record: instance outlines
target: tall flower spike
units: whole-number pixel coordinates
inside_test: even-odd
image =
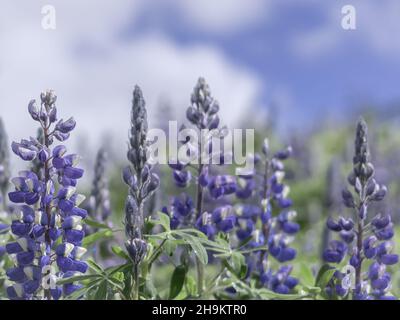
[[[32,118],[39,123],[43,134],[42,140],[33,138],[12,143],[12,151],[25,161],[40,161],[41,175],[31,171],[21,171],[18,176],[11,180],[16,190],[8,194],[10,201],[15,203],[11,228],[15,241],[7,244],[6,249],[7,253],[14,257],[15,266],[7,270],[7,276],[14,284],[6,289],[10,299],[59,299],[63,293],[65,297],[81,287],[71,282],[59,287],[55,281],[61,277],[70,277],[78,273],[84,273],[87,269],[86,263],[80,261],[86,250],[81,245],[84,234],[82,230],[82,221],[87,215],[86,211],[78,207],[85,198],[76,192],[77,180],[83,176],[83,170],[77,167],[79,157],[75,154],[67,154],[67,148],[63,145],[52,146],[55,140],[65,141],[75,126],[75,121],[71,118],[66,121],[61,120],[57,122],[56,96],[53,91],[47,91],[41,94],[41,105],[39,109],[34,99],[29,103],[28,110]]]
[[[0,117],[0,185],[1,197],[2,197],[1,201],[3,204],[5,210],[6,207],[6,195],[10,176],[9,163],[9,148],[7,135],[4,126],[2,119]]]
[[[260,187],[260,194],[256,201],[260,202],[259,206],[244,204],[238,205],[236,209],[238,218],[236,233],[240,246],[244,243],[252,252],[246,255],[248,268],[247,279],[254,278],[260,286],[264,286],[275,292],[282,294],[290,293],[299,281],[290,275],[292,266],[284,264],[294,259],[296,255],[296,250],[290,246],[295,234],[299,231],[299,225],[293,221],[297,215],[295,211],[291,210],[292,202],[289,197],[289,187],[284,184],[285,171],[283,161],[291,156],[291,148],[289,147],[274,154],[270,152],[268,141],[266,138],[262,148],[263,157],[255,154],[254,159],[256,170],[252,176],[239,177],[239,184],[243,185],[243,189],[237,192],[238,199],[246,199],[252,197],[254,187],[245,192],[249,185]],[[271,265],[270,256],[283,266],[275,271]],[[280,212],[273,215],[273,209]]]
[[[138,289],[138,281],[139,266],[146,254],[147,248],[147,244],[143,238],[144,214],[144,205],[150,196],[155,192],[159,185],[159,179],[157,175],[151,172],[151,167],[147,162],[147,149],[148,145],[147,136],[148,125],[144,99],[140,88],[135,86],[133,97],[131,115],[131,124],[127,157],[131,164],[123,170],[123,179],[129,187],[129,194],[126,201],[125,208],[125,231],[127,239],[125,245],[128,253],[134,264],[134,272],[136,289],[135,292],[137,300],[139,296]]]
[[[393,245],[391,239],[394,235],[393,225],[389,214],[378,214],[370,218],[370,223],[366,224],[368,217],[368,208],[371,202],[383,200],[387,192],[386,187],[377,183],[374,178],[374,168],[370,160],[366,122],[361,118],[357,124],[355,143],[355,154],[353,158],[353,169],[348,178],[348,182],[353,188],[353,193],[347,189],[342,192],[344,204],[353,210],[354,214],[352,218],[339,217],[338,221],[328,218],[327,227],[340,235],[341,240],[333,240],[324,253],[324,258],[327,262],[339,263],[346,258],[349,268],[354,270],[355,276],[354,289],[346,285],[349,275],[336,272],[336,278],[327,289],[327,293],[345,296],[351,293],[353,299],[390,299],[395,298],[389,295],[391,275],[386,269],[386,265],[392,265],[398,263],[398,255],[392,253]],[[371,260],[368,269],[364,268],[366,260]]]
[[[96,220],[101,222],[105,222],[111,213],[110,201],[109,194],[108,181],[106,175],[106,168],[107,154],[104,149],[100,149],[96,156],[95,167],[91,195],[89,199],[89,215]]]
[[[198,145],[194,146],[189,146],[189,142],[184,143],[191,150],[195,150],[194,152],[198,161],[193,180],[192,174],[189,170],[189,164],[175,163],[170,163],[170,166],[173,170],[173,178],[177,186],[181,188],[187,188],[191,182],[197,183],[196,201],[189,217],[183,213],[183,215],[175,208],[186,206],[188,202],[193,203],[192,199],[187,194],[183,198],[173,197],[171,204],[170,211],[166,208],[162,209],[171,215],[171,227],[175,228],[182,227],[193,226],[201,230],[208,230],[207,235],[212,239],[217,231],[224,231],[218,228],[213,220],[204,219],[203,210],[203,201],[204,195],[207,191],[212,199],[218,199],[224,196],[234,194],[237,188],[236,181],[232,176],[222,175],[211,175],[210,171],[211,165],[211,160],[224,158],[224,154],[219,150],[213,150],[211,135],[202,135],[202,141],[198,141]],[[187,108],[186,117],[192,126],[201,134],[203,129],[214,130],[222,140],[224,138],[222,133],[225,128],[221,128],[218,114],[219,110],[219,105],[216,99],[212,97],[210,89],[204,78],[200,77],[197,82],[193,90],[191,97],[191,105]],[[231,216],[227,216],[227,223],[233,219]],[[225,232],[230,231],[230,228],[224,228]],[[180,200],[184,201],[178,205]],[[208,221],[206,225],[204,221]]]
[[[189,139],[181,145],[187,150],[193,163],[188,162],[170,161],[170,166],[173,170],[173,177],[176,185],[181,188],[187,188],[193,181],[196,185],[195,204],[190,196],[176,197],[172,200],[171,209],[166,208],[162,210],[171,216],[171,228],[188,227],[195,227],[212,239],[219,232],[229,232],[233,229],[236,218],[231,207],[212,208],[212,214],[205,211],[203,207],[204,197],[208,194],[213,200],[234,194],[236,190],[236,182],[233,177],[225,175],[212,176],[211,171],[211,165],[217,159],[219,164],[223,164],[224,155],[222,150],[213,150],[213,138],[224,139],[223,133],[225,128],[221,128],[218,112],[219,106],[217,100],[212,97],[210,89],[204,78],[200,77],[194,87],[189,106],[186,111],[186,117],[192,128],[197,131],[199,138],[196,142]],[[201,296],[204,289],[204,268],[200,261],[196,258],[197,267],[198,295]],[[189,169],[193,168],[193,174]],[[182,129],[187,128],[182,125]]]

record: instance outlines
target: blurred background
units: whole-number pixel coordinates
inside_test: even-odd
[[[71,141],[94,149],[111,138],[115,147],[124,150],[128,127],[127,117],[130,107],[131,94],[134,84],[139,84],[143,89],[153,126],[158,126],[157,117],[165,121],[165,111],[160,111],[162,107],[171,108],[171,118],[181,118],[188,105],[191,91],[198,77],[204,75],[221,106],[223,122],[231,126],[255,127],[255,120],[262,128],[268,120],[286,136],[295,130],[304,134],[329,124],[336,125],[352,121],[365,109],[371,110],[379,120],[395,120],[400,96],[398,85],[400,66],[400,42],[396,36],[400,30],[400,3],[395,0],[361,0],[343,1],[291,0],[282,1],[264,0],[204,0],[200,1],[174,0],[151,1],[137,0],[95,0],[79,1],[49,0],[45,1],[3,0],[0,7],[0,112],[7,125],[9,136],[16,140],[33,133],[26,109],[29,99],[38,98],[43,89],[52,88],[58,92],[60,115],[66,117],[73,115],[79,124]],[[342,6],[352,4],[356,10],[356,30],[343,30],[342,25]],[[55,15],[55,29],[43,29],[42,23],[47,11],[42,12],[46,5],[53,6]]]
[[[183,120],[193,87],[199,75],[205,77],[221,107],[221,121],[233,128],[256,128],[257,144],[267,135],[278,148],[290,143],[295,151],[288,176],[292,197],[304,228],[298,245],[317,258],[324,221],[327,216],[344,212],[339,195],[351,166],[355,122],[360,115],[366,118],[370,128],[372,162],[376,165],[378,181],[389,185],[389,198],[379,210],[389,210],[396,221],[400,219],[400,172],[398,164],[400,160],[400,39],[400,2],[396,0],[352,0],[348,1],[286,0],[217,0],[164,0],[160,1],[130,0],[107,1],[103,0],[50,0],[44,1],[2,0],[0,6],[0,112],[10,141],[37,134],[27,111],[28,100],[40,97],[40,92],[51,87],[57,92],[59,117],[75,116],[77,126],[68,145],[83,157],[82,164],[87,172],[83,189],[89,192],[94,160],[98,148],[105,146],[109,154],[109,174],[114,220],[118,223],[126,191],[120,179],[120,169],[126,162],[125,157],[133,85],[141,85],[147,103],[150,126],[165,128],[168,120]],[[356,30],[346,30],[342,28],[343,6],[349,4],[355,7]],[[44,30],[42,23],[46,14],[41,11],[45,5],[53,6],[55,15],[55,29]],[[13,171],[25,165],[16,156],[11,155]],[[169,195],[163,194],[159,208]]]

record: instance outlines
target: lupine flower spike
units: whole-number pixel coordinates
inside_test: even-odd
[[[398,255],[393,253],[393,244],[392,240],[394,233],[390,215],[378,213],[374,215],[368,214],[368,207],[373,202],[382,201],[387,192],[387,188],[377,183],[374,177],[375,170],[370,160],[370,154],[368,142],[367,123],[361,118],[357,124],[355,144],[355,153],[353,159],[353,169],[348,178],[348,182],[353,189],[353,193],[346,188],[342,193],[344,204],[354,212],[351,218],[339,217],[338,221],[328,218],[327,227],[340,235],[340,240],[332,240],[324,255],[326,261],[332,263],[339,263],[345,260],[349,274],[336,271],[335,278],[331,282],[331,286],[327,288],[327,293],[331,295],[344,296],[351,294],[353,299],[395,299],[390,293],[391,276],[386,267],[398,263]],[[352,276],[356,277],[353,284],[351,280]]]
[[[283,161],[290,157],[292,151],[291,146],[274,154],[271,154],[267,138],[265,139],[262,150],[263,157],[257,154],[253,157],[255,164],[256,172],[252,175],[247,175],[240,178],[239,183],[242,187],[237,192],[237,196],[243,200],[252,197],[256,182],[261,180],[261,191],[259,195],[261,199],[261,206],[257,206],[246,204],[238,206],[237,210],[238,216],[237,238],[242,242],[248,242],[247,247],[252,248],[259,248],[260,250],[246,256],[248,267],[248,278],[256,276],[258,284],[280,294],[289,294],[299,281],[291,276],[292,266],[283,264],[296,258],[296,250],[290,246],[295,234],[299,231],[299,225],[293,221],[297,214],[291,209],[292,201],[289,197],[289,187],[284,184],[285,171]],[[269,257],[273,257],[282,266],[274,272]],[[273,215],[273,208],[279,211],[278,215]]]
[[[201,137],[197,145],[192,145],[192,141],[185,142],[191,160],[196,160],[195,163],[182,163],[178,161],[170,161],[169,165],[173,170],[173,177],[176,185],[181,188],[187,188],[192,181],[196,184],[196,198],[194,202],[187,193],[172,199],[170,211],[166,208],[162,210],[171,216],[171,228],[186,227],[194,227],[206,234],[212,240],[218,232],[230,232],[235,226],[236,218],[230,205],[214,208],[211,213],[204,210],[203,204],[206,191],[211,199],[215,201],[225,196],[234,194],[236,190],[236,181],[232,176],[224,175],[213,175],[211,171],[211,164],[218,160],[219,164],[224,164],[224,154],[219,150],[213,150],[213,136],[223,140],[224,128],[220,126],[219,111],[219,103],[212,97],[210,89],[204,78],[199,78],[191,97],[191,103],[186,112],[186,118]],[[198,282],[198,294],[202,295],[204,277],[202,264],[197,260]],[[204,130],[208,130],[214,134],[203,135]],[[194,176],[192,180],[192,172],[188,168],[194,168]]]
[[[159,179],[157,175],[151,172],[152,170],[148,160],[148,147],[147,134],[148,128],[146,108],[141,89],[137,85],[133,93],[133,97],[131,115],[131,124],[127,157],[131,165],[127,167],[123,170],[123,180],[129,187],[129,193],[126,200],[125,209],[125,231],[127,239],[125,245],[134,267],[135,287],[135,299],[139,299],[139,266],[146,254],[147,250],[147,244],[143,237],[144,218],[144,204],[159,186]]]
[[[100,149],[97,154],[95,164],[95,168],[91,194],[89,199],[88,212],[91,217],[95,220],[102,223],[106,222],[111,213],[110,201],[110,197],[108,185],[108,181],[106,175],[106,170],[107,154],[104,149]]]
[[[86,211],[78,207],[85,198],[76,192],[77,180],[83,176],[83,170],[77,167],[79,157],[75,154],[68,154],[65,146],[61,144],[52,147],[56,140],[63,142],[68,138],[76,123],[73,118],[57,121],[56,94],[52,91],[47,91],[41,94],[41,104],[38,108],[34,99],[29,103],[28,110],[34,121],[38,122],[43,132],[43,141],[31,137],[11,144],[13,152],[25,161],[39,160],[44,174],[39,176],[31,171],[21,171],[18,176],[11,179],[16,189],[8,194],[10,201],[15,204],[11,229],[15,241],[8,243],[5,248],[15,262],[15,266],[7,270],[7,276],[14,284],[6,289],[10,299],[59,299],[62,295],[67,296],[81,287],[71,282],[60,287],[56,282],[59,277],[67,277],[86,272],[87,264],[79,260],[86,251],[81,245],[84,235],[81,222],[87,215]]]

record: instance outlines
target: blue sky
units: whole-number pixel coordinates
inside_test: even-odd
[[[346,117],[360,105],[369,104],[382,108],[399,100],[400,94],[398,87],[400,70],[399,42],[400,22],[400,6],[392,1],[260,1],[266,4],[266,12],[259,19],[244,25],[234,31],[221,32],[217,29],[212,31],[199,28],[189,28],[177,10],[168,11],[167,6],[146,11],[125,35],[128,38],[157,29],[169,34],[182,46],[191,46],[200,43],[206,43],[220,48],[231,61],[248,68],[262,79],[263,90],[259,98],[264,102],[282,105],[283,110],[281,120],[292,124],[300,119],[307,125],[321,117],[328,115],[335,118]],[[356,10],[356,30],[345,31],[341,27],[342,14],[340,9],[346,4],[352,4]],[[171,14],[162,14],[163,9]]]

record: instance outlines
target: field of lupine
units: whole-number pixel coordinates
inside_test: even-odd
[[[137,85],[133,90],[127,158],[124,165],[108,161],[107,149],[99,149],[93,170],[92,190],[81,190],[78,184],[84,173],[79,164],[80,155],[66,148],[63,143],[73,134],[76,123],[72,117],[64,121],[68,108],[57,108],[58,99],[52,90],[40,94],[40,101],[29,101],[26,117],[32,117],[32,136],[28,138],[7,137],[6,124],[0,123],[0,182],[2,209],[0,220],[0,298],[5,299],[55,300],[60,299],[120,300],[141,299],[360,299],[397,299],[400,295],[400,275],[396,250],[397,207],[400,177],[396,169],[396,139],[390,134],[392,128],[381,127],[369,136],[366,121],[361,118],[353,127],[329,128],[290,139],[291,145],[284,145],[266,122],[266,128],[256,129],[256,153],[247,155],[254,163],[254,171],[235,176],[233,164],[191,163],[172,162],[168,165],[150,165],[148,158],[149,139],[145,95]],[[220,108],[204,79],[200,78],[188,100],[190,105],[186,112],[185,127],[220,130],[222,140],[224,127],[218,115]],[[25,169],[13,177],[10,173],[10,163],[24,161]]]

